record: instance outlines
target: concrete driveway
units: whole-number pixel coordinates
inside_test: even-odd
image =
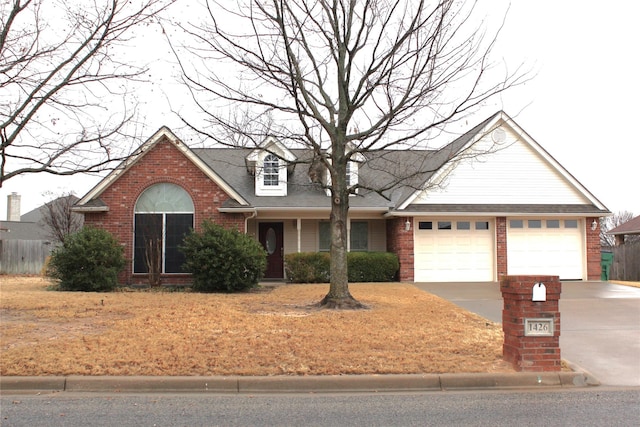
[[[579,366],[590,373],[604,385],[619,386],[640,386],[640,288],[631,287],[603,282],[563,282],[559,306],[561,315],[561,330],[560,345],[562,358]],[[418,288],[439,296],[492,321],[501,323],[503,303],[498,283],[488,283],[416,283]]]

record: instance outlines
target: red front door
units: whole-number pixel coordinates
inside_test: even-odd
[[[259,223],[259,240],[267,252],[267,268],[265,274],[265,278],[270,279],[280,279],[284,278],[284,274],[283,243],[283,223],[280,222]]]

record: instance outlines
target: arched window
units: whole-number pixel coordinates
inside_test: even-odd
[[[182,266],[185,260],[184,256],[178,249],[182,243],[185,235],[193,228],[194,214],[194,207],[192,199],[182,187],[169,183],[159,183],[148,188],[139,196],[134,209],[135,214],[134,263],[134,273],[147,273],[151,272],[166,273],[183,273]]]
[[[268,154],[264,159],[264,173],[263,182],[264,186],[279,186],[279,161],[278,157],[273,154]]]

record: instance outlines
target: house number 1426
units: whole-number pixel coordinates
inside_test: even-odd
[[[524,319],[525,325],[524,332],[526,336],[554,336],[554,323],[553,318],[539,318],[537,319]]]

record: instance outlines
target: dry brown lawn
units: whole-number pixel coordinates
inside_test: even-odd
[[[327,285],[282,285],[239,294],[201,294],[189,292],[121,291],[110,293],[73,293],[46,290],[50,283],[39,277],[0,276],[0,375],[291,375],[514,372],[502,359],[502,327],[408,284],[352,284],[350,288],[354,297],[369,306],[369,310],[349,311],[319,310],[311,306],[327,293]]]

